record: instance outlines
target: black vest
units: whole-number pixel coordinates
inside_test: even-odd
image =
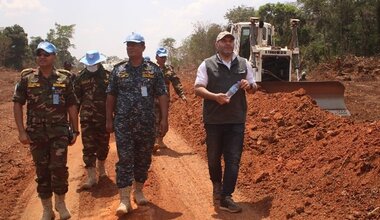
[[[230,69],[215,55],[205,60],[208,78],[207,90],[214,93],[226,93],[231,86],[242,79],[246,79],[247,73],[247,67],[246,60],[238,56],[232,61]],[[245,123],[246,119],[247,106],[245,94],[245,90],[239,89],[231,98],[229,104],[220,105],[215,101],[207,99],[204,99],[203,112],[203,120],[205,124],[232,124]]]

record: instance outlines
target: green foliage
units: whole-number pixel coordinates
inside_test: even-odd
[[[206,24],[197,23],[193,32],[193,34],[183,41],[182,46],[180,49],[179,54],[180,64],[183,66],[193,67],[197,66],[206,58],[214,54],[215,52],[215,40],[217,36],[224,28],[217,24],[210,24],[206,25]]]
[[[167,63],[176,67],[179,65],[178,55],[178,51],[175,47],[176,40],[173,38],[172,38],[168,37],[170,38],[165,38],[161,40],[160,45],[160,46],[165,48],[169,51],[169,55],[168,58]]]
[[[70,42],[72,41],[70,41],[73,37],[74,32],[75,24],[69,25],[62,25],[55,23],[55,29],[50,29],[47,35],[47,40],[52,43],[56,46],[58,51],[57,54],[57,63],[55,63],[59,66],[63,66],[64,61],[74,62],[74,58],[69,51],[70,48],[75,48],[75,45]]]
[[[25,54],[26,58],[24,61],[23,66],[26,67],[30,67],[34,65],[35,65],[35,51],[37,47],[40,42],[45,41],[40,37],[31,37],[31,39],[29,43],[28,49]]]
[[[295,18],[302,20],[303,15],[301,11],[294,5],[290,4],[281,4],[283,3],[271,4],[270,3],[264,5],[259,8],[258,13],[258,17],[262,20],[271,24],[274,25],[277,37],[275,39],[276,45],[282,46],[286,46],[290,42],[291,38],[291,34],[290,19]]]
[[[11,55],[11,50],[12,40],[8,37],[2,32],[0,32],[0,64],[1,66],[5,66],[5,62],[10,55]]]
[[[321,33],[315,36],[303,46],[311,48],[311,45],[319,47],[325,46],[328,53],[319,54],[328,58],[350,54],[362,56],[372,56],[380,53],[380,0],[298,0],[300,8],[305,13],[305,25],[312,33]],[[314,56],[311,56],[317,63],[319,59]]]
[[[234,9],[229,9],[225,15],[224,18],[228,20],[229,23],[234,23],[246,21],[249,21],[249,18],[255,16],[255,12],[254,7],[247,7],[243,5],[240,6],[232,8]]]
[[[4,39],[4,43],[1,43],[1,50],[0,54],[4,55],[0,60],[3,60],[3,65],[7,67],[18,69],[20,70],[24,61],[28,49],[27,46],[27,35],[22,27],[16,24],[11,27],[6,27],[2,32],[2,38]]]
[[[32,51],[34,52],[37,48],[38,44],[43,41],[45,40],[43,39],[42,38],[38,36],[39,37],[31,37],[31,42],[30,40],[29,46],[31,50]]]

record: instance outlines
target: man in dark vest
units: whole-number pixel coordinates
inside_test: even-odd
[[[220,200],[220,209],[232,212],[241,212],[242,208],[232,200],[232,194],[234,191],[237,180],[243,145],[247,106],[245,92],[254,93],[257,88],[254,78],[253,69],[247,60],[236,55],[233,51],[235,38],[231,33],[224,31],[217,36],[215,46],[218,54],[204,60],[198,68],[197,75],[195,82],[195,94],[204,98],[203,109],[203,118],[206,135],[207,155],[210,178],[213,185],[213,198],[215,202]],[[224,172],[222,171],[221,160],[221,156],[223,156],[225,164]],[[235,90],[230,88],[235,86]]]

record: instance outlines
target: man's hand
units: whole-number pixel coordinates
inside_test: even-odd
[[[247,92],[251,94],[254,94],[258,88],[257,89],[257,85],[256,83],[252,84],[249,83],[246,79],[242,79],[240,82],[240,88],[245,90]]]
[[[242,79],[240,82],[240,88],[246,90],[247,90],[251,89],[251,85],[249,83],[246,79]]]
[[[33,143],[30,138],[26,131],[22,131],[24,132],[20,132],[19,135],[19,140],[23,145],[24,143],[24,145]]]
[[[108,119],[106,121],[106,131],[109,133],[113,133],[114,131],[113,125],[113,121]]]
[[[220,104],[221,105],[226,104],[230,102],[230,100],[226,94],[224,93],[217,93],[219,94],[215,94],[215,96],[214,100]]]

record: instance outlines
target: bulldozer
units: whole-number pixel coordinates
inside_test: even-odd
[[[299,23],[299,19],[290,19],[290,22],[292,34],[289,46],[281,47],[275,45],[274,37],[275,35],[274,26],[266,22],[260,21],[258,17],[251,17],[249,22],[240,22],[230,25],[228,29],[235,38],[235,42],[234,53],[249,60],[256,73],[255,78],[257,83],[262,90],[268,93],[289,92],[296,91],[302,88],[311,98],[315,100],[317,104],[320,108],[341,116],[349,116],[350,112],[346,107],[344,100],[344,95],[345,87],[340,81],[326,81],[316,82],[306,81],[305,73],[300,73],[300,52],[298,42],[298,37],[297,30]]]

